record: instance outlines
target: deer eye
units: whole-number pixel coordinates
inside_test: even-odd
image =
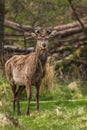
[[[47,34],[50,35],[51,34],[51,30],[47,30]]]
[[[40,30],[35,30],[35,33],[38,34],[40,33]]]

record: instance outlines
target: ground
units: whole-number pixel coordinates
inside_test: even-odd
[[[11,127],[12,126],[7,127],[7,126],[2,129],[2,130],[6,129],[5,130],[37,130],[87,130],[87,100],[71,100],[73,101],[70,100],[66,101],[45,101],[41,101],[40,104],[40,111],[39,113],[35,112],[35,102],[32,102],[31,105],[31,113],[30,117],[27,117],[25,114],[25,110],[27,103],[28,102],[21,102],[21,104],[22,112],[23,112],[21,116],[17,116],[16,113],[10,116],[14,116],[15,120],[17,119],[18,124]]]
[[[0,105],[0,110],[1,120],[8,118],[8,124],[4,124],[4,126],[0,125],[0,130],[87,130],[87,98],[86,91],[87,87],[84,87],[84,88],[83,92],[80,87],[80,90],[79,88],[72,91],[72,92],[62,85],[60,87],[57,83],[56,86],[57,87],[55,91],[56,92],[49,92],[51,93],[45,92],[44,95],[41,91],[40,96],[40,111],[38,114],[36,111],[36,103],[34,99],[32,99],[31,104],[31,109],[30,107],[31,112],[30,117],[27,117],[25,113],[26,113],[27,104],[27,100],[25,99],[26,100],[21,99],[21,107],[22,115],[20,116],[18,116],[16,112],[14,113],[12,109],[12,97],[9,85],[8,85],[7,81],[2,79],[0,82],[0,100],[1,98]],[[2,115],[4,115],[4,118],[2,119]],[[77,90],[76,91],[76,92],[73,91]],[[83,87],[82,88],[83,90]]]

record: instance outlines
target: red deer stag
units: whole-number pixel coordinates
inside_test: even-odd
[[[35,85],[36,89],[36,97],[37,107],[37,111],[39,111],[39,93],[41,82],[43,78],[45,75],[46,64],[48,52],[48,42],[50,31],[46,30],[42,31],[42,33],[39,29],[36,34],[37,42],[35,52],[29,53],[31,54],[23,55],[16,55],[12,57],[6,62],[5,66],[6,76],[12,89],[13,95],[13,109],[15,112],[15,101],[17,104],[17,110],[18,114],[21,114],[20,109],[20,103],[19,101],[20,95],[22,92],[25,87],[26,89],[26,91],[28,100],[27,115],[30,115],[30,107],[31,91],[31,85]]]

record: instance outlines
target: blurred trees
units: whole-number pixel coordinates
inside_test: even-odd
[[[53,64],[55,64],[55,68],[58,78],[64,81],[68,81],[66,80],[71,79],[73,80],[73,78],[86,80],[87,74],[87,44],[86,31],[85,29],[85,34],[82,27],[80,22],[81,22],[86,30],[87,26],[86,22],[87,10],[87,1],[85,0],[37,0],[6,0],[5,5],[6,8],[5,13],[5,19],[12,21],[16,23],[17,23],[23,27],[23,25],[28,25],[28,27],[38,27],[36,26],[45,27],[50,27],[53,32],[54,34],[55,32],[55,36],[54,38],[50,40],[50,45],[49,47],[50,51],[49,55],[51,56],[51,61],[49,61]],[[15,31],[6,27],[5,29],[5,33],[15,33]],[[15,44],[15,40],[12,41],[8,40],[10,41],[5,41],[6,43]],[[21,45],[24,41],[19,40],[16,44],[17,45]],[[69,1],[72,2],[73,6],[75,10],[72,9],[70,5]],[[29,46],[32,39],[31,38],[28,42],[28,46]],[[81,21],[75,23],[72,27],[74,21],[77,21],[76,20]],[[15,35],[19,35],[17,30]],[[85,17],[85,21],[81,19]],[[31,29],[30,32],[32,32]],[[70,25],[68,24],[71,23]]]

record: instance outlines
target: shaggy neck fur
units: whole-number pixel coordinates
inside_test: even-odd
[[[36,47],[35,52],[37,56],[37,57],[40,61],[43,67],[43,64],[44,66],[47,60],[48,53],[47,49],[42,50],[42,49],[37,46]]]

